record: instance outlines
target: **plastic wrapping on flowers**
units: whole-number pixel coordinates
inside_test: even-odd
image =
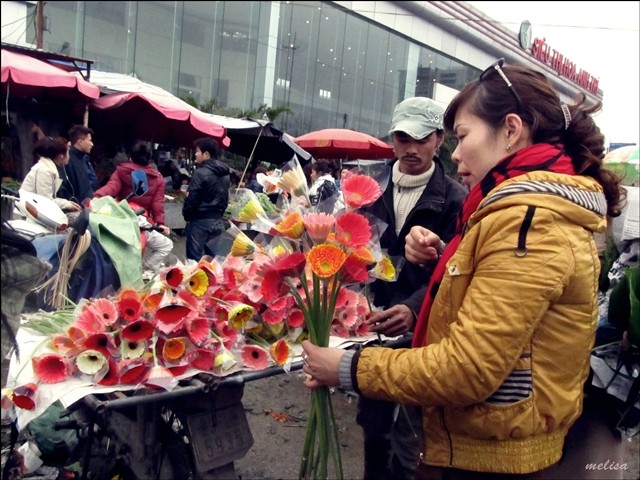
[[[372,310],[366,294],[366,285],[376,279],[395,281],[401,263],[380,248],[379,239],[386,225],[361,210],[381,196],[380,186],[370,176],[353,174],[342,179],[341,186],[345,208],[335,214],[323,213],[323,204],[310,207],[306,177],[295,159],[283,168],[275,186],[283,194],[277,210],[266,209],[251,190],[237,189],[233,196],[233,207],[229,211],[231,227],[218,238],[217,257],[166,268],[142,290],[125,290],[55,312],[37,315],[25,327],[43,335],[43,341],[20,367],[34,370],[32,375],[16,375],[16,383],[3,391],[3,396],[21,408],[37,408],[37,387],[79,377],[93,385],[124,389],[143,385],[149,388],[170,390],[182,379],[202,371],[221,376],[243,369],[262,369],[275,364],[288,367],[293,357],[291,345],[308,337],[316,345],[327,346],[330,336],[350,337],[368,334],[366,319]],[[300,478],[342,478],[342,466],[329,389],[321,388],[312,391],[307,433],[301,454]]]
[[[346,208],[335,214],[323,213],[323,206],[305,207],[310,204],[306,179],[296,160],[284,167],[276,185],[288,198],[280,213],[275,215],[260,211],[250,192],[243,192],[243,207],[233,220],[239,223],[250,222],[252,234],[246,233],[233,224],[219,245],[224,245],[229,253],[224,262],[236,262],[238,289],[256,309],[258,324],[251,327],[252,333],[270,341],[277,338],[288,338],[297,342],[307,335],[312,344],[328,346],[330,335],[345,337],[367,333],[366,318],[372,309],[362,287],[377,278],[393,282],[397,276],[397,262],[380,249],[378,240],[386,226],[358,209],[371,205],[382,193],[375,179],[363,175],[352,175],[341,185]],[[342,478],[342,463],[329,388],[320,388],[311,391],[311,405],[299,473],[300,478]]]

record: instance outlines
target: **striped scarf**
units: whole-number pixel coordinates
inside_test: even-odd
[[[429,316],[433,302],[445,272],[446,264],[456,251],[460,242],[467,223],[470,217],[478,208],[480,204],[490,191],[508,179],[535,171],[541,170],[565,174],[576,175],[570,158],[563,150],[562,145],[551,145],[546,143],[533,145],[520,150],[506,157],[493,167],[481,181],[471,189],[458,215],[455,236],[447,246],[440,257],[430,280],[425,297],[417,320],[411,347],[418,347],[426,345],[426,336]]]

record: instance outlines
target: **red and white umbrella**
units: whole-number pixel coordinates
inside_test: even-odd
[[[295,143],[317,158],[332,159],[386,159],[394,157],[393,148],[392,146],[370,135],[360,132],[348,129],[325,129],[311,132],[300,136],[295,139]]]

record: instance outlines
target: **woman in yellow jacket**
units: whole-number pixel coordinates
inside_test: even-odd
[[[552,466],[560,460],[567,431],[580,415],[597,320],[597,290],[600,265],[593,234],[606,228],[606,215],[618,216],[623,198],[617,177],[602,167],[605,139],[591,117],[601,106],[587,106],[583,97],[574,105],[563,104],[543,74],[521,66],[504,64],[502,58],[470,83],[454,99],[445,113],[444,125],[459,141],[452,157],[464,184],[471,188],[458,219],[457,236],[445,247],[434,233],[416,226],[407,237],[406,259],[418,264],[439,260],[414,330],[413,349],[367,348],[358,352],[319,348],[307,342],[303,343],[307,386],[338,385],[369,397],[422,406],[425,447],[415,478],[499,478],[503,475],[516,475],[520,478],[554,478]]]

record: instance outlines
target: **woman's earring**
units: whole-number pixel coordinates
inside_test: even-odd
[[[506,149],[509,153],[512,149],[512,147],[510,143],[508,145],[507,143]]]

